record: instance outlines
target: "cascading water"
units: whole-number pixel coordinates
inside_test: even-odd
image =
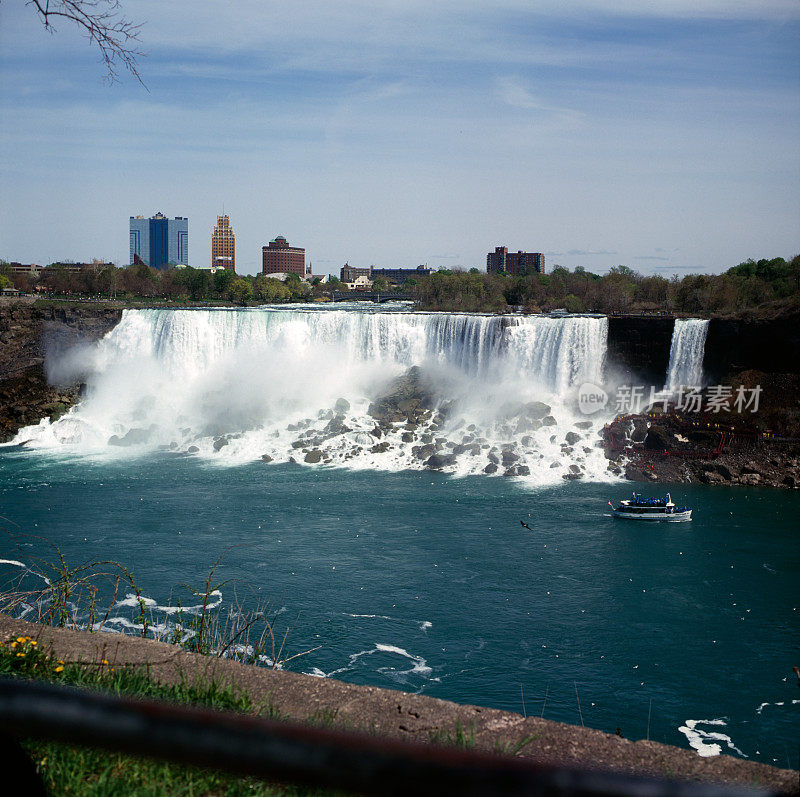
[[[677,392],[681,386],[687,386],[698,387],[702,386],[704,350],[709,321],[700,319],[675,319],[672,337],[669,362],[664,390],[673,393]]]
[[[517,476],[539,483],[578,477],[609,478],[597,433],[606,417],[578,415],[572,392],[583,382],[601,384],[607,334],[606,318],[513,317],[356,310],[263,308],[256,310],[173,311],[163,310],[125,310],[121,322],[100,343],[72,352],[49,365],[51,377],[63,380],[84,374],[87,384],[86,398],[61,419],[21,430],[13,442],[35,447],[58,447],[95,456],[163,449],[229,464],[254,460],[303,462],[376,469],[433,468],[456,474],[495,473]],[[412,366],[420,366],[426,395],[399,396],[388,415],[375,407]]]

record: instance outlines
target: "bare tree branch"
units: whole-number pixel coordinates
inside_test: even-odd
[[[107,72],[104,79],[111,84],[119,79],[119,64],[128,70],[143,86],[145,85],[137,69],[137,59],[145,54],[137,48],[141,24],[134,24],[123,17],[119,0],[27,0],[28,5],[33,6],[46,29],[56,32],[52,21],[56,18],[63,18],[71,21],[83,28],[90,41],[96,43],[100,50]]]

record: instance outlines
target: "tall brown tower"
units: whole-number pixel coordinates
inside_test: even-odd
[[[217,217],[217,225],[214,229],[212,236],[211,249],[211,263],[212,267],[223,267],[230,270],[235,271],[235,239],[234,232],[230,225],[229,217],[225,214]]]

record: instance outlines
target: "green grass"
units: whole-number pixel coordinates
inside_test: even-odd
[[[462,749],[474,749],[476,744],[476,725],[474,721],[470,732],[465,731],[460,722],[457,722],[454,730],[448,729],[438,729],[429,733],[429,739],[431,743],[438,745],[456,747]]]
[[[61,795],[197,795],[254,795],[295,797],[328,794],[333,792],[263,783],[252,778],[238,777],[210,770],[165,763],[133,756],[27,739],[22,745],[34,763],[49,793]],[[0,643],[0,675],[29,679],[33,678],[115,694],[139,697],[273,718],[282,716],[269,702],[261,705],[254,704],[249,695],[233,686],[211,681],[158,683],[145,668],[114,667],[106,659],[91,665],[69,663],[51,656],[29,637],[18,637]]]
[[[493,752],[498,755],[509,756],[515,756],[534,741],[541,737],[542,733],[534,733],[526,736],[522,739],[515,742],[510,740],[503,742],[496,742],[493,748]]]

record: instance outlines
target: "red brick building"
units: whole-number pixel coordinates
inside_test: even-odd
[[[262,274],[279,273],[295,273],[302,277],[306,276],[305,259],[305,248],[291,247],[283,236],[278,236],[266,246],[262,247]]]
[[[487,254],[487,273],[497,272],[515,275],[521,275],[535,273],[545,274],[545,256],[541,253],[530,253],[519,251],[515,253],[509,253],[507,247],[496,247],[494,253]]]
[[[340,269],[340,281],[346,283],[351,283],[361,276],[371,279],[372,267],[357,267],[349,266],[348,262]]]

